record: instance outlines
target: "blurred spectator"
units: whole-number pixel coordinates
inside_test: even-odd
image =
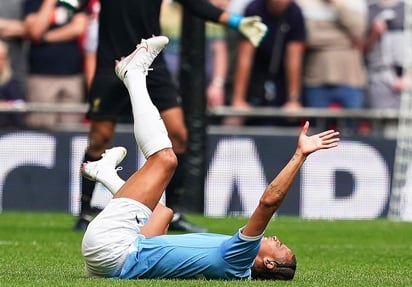
[[[227,28],[225,33],[227,49],[228,57],[228,65],[225,86],[225,91],[226,95],[225,100],[226,105],[231,103],[231,97],[233,94],[233,90],[234,76],[236,69],[239,42],[242,40],[242,35],[236,31]],[[253,0],[230,0],[227,6],[227,10],[228,12],[240,15],[244,15],[245,9],[249,4]]]
[[[308,34],[307,48],[305,52],[303,102],[306,107],[328,108],[335,104],[341,107],[354,109],[363,107],[365,81],[366,77],[364,63],[360,46],[365,36],[367,21],[367,8],[365,0],[298,0],[305,17]]]
[[[225,40],[223,28],[219,26],[215,28],[219,31],[215,31],[218,33],[210,36],[213,37],[208,39],[208,47],[206,59],[206,65],[209,72],[207,75],[207,83],[208,83],[206,91],[207,101],[207,105],[210,107],[216,107],[221,106],[225,104],[225,85],[227,73],[228,65],[228,48]]]
[[[13,74],[9,59],[9,52],[8,45],[4,41],[0,40],[0,106],[9,107],[18,105],[24,101],[24,97],[22,85],[19,81]],[[18,128],[23,127],[23,120],[21,114],[13,113],[0,113],[0,128]]]
[[[24,5],[25,17],[25,22],[30,43],[29,56],[29,72],[27,82],[27,101],[39,103],[80,103],[84,102],[85,87],[83,69],[83,52],[78,38],[85,33],[88,19],[85,1],[45,0],[26,0]],[[29,113],[27,117],[27,126],[34,128],[49,128],[75,125],[83,121],[85,115],[65,113],[60,114],[54,113]]]
[[[368,74],[368,82],[367,107],[373,108],[384,109],[388,108],[393,109],[397,109],[400,107],[401,93],[407,82],[404,74],[403,67],[405,59],[405,49],[412,48],[406,44],[404,37],[405,6],[404,1],[392,0],[380,0],[369,4],[369,31],[367,39],[365,43],[365,51]]]
[[[182,17],[182,7],[180,3],[172,0],[163,0],[161,7],[160,22],[162,34],[169,38],[169,44],[164,48],[163,52],[166,63],[171,73],[174,84],[178,85],[178,78],[180,59],[180,36]]]
[[[98,27],[99,23],[98,18],[100,10],[100,0],[89,0],[88,7],[89,19],[87,29],[84,38],[84,42],[83,44],[85,56],[84,63],[84,70],[86,85],[89,89],[95,72],[96,64],[96,55],[98,43]]]
[[[208,106],[214,107],[223,105],[225,101],[225,82],[227,74],[228,60],[228,54],[225,36],[229,28],[212,22],[207,22],[205,27],[206,39],[205,59],[206,79],[207,84],[206,91],[207,102]],[[180,34],[182,11],[181,4],[173,1],[163,1],[162,7],[161,22],[163,34],[169,37],[169,43],[164,50],[164,53],[167,64],[171,71],[174,81],[178,85],[178,78],[180,58]],[[225,11],[229,0],[209,0],[213,5]],[[238,31],[234,30],[234,33],[241,35]]]
[[[26,35],[23,19],[23,0],[9,0],[5,1],[0,1],[0,39],[7,43],[9,50],[10,63],[13,74],[20,82],[23,86],[25,83],[26,72],[27,66],[27,47],[25,39],[25,33]]]
[[[226,42],[225,35],[227,28],[223,26],[212,23],[208,23],[206,27],[207,31],[206,65],[207,73],[207,81],[208,85],[206,90],[207,104],[210,107],[217,107],[225,104],[225,85],[227,74],[229,61],[228,54],[228,47]],[[230,0],[209,0],[213,5],[222,9],[222,10],[226,10]]]
[[[225,93],[224,88],[227,73],[228,59],[225,35],[227,27],[211,22],[207,22],[205,28],[206,37],[205,60],[205,70],[207,86],[206,91],[207,102],[209,106],[220,106],[224,104]],[[169,44],[164,48],[164,53],[167,64],[171,72],[176,85],[178,85],[178,77],[180,61],[180,35],[182,11],[181,4],[173,1],[163,1],[161,12],[161,23],[163,34],[169,38]],[[209,0],[213,5],[223,10],[226,9],[229,0]],[[235,34],[240,33],[234,29]]]
[[[268,27],[268,33],[258,48],[254,48],[249,42],[243,39],[239,44],[237,63],[232,102],[233,107],[240,108],[247,108],[251,106],[263,106],[282,107],[291,109],[301,107],[300,100],[302,60],[306,36],[304,20],[301,10],[293,0],[255,0],[250,3],[245,10],[245,16],[254,15],[259,15]],[[225,123],[237,125],[243,122],[239,119],[230,118]],[[278,120],[269,122],[275,124],[286,124]],[[256,123],[261,124],[261,120]]]

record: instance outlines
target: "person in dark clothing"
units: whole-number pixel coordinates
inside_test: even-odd
[[[23,85],[15,75],[10,63],[9,48],[6,42],[0,40],[0,106],[4,106],[7,107],[11,106],[15,106],[24,102],[24,96]],[[7,128],[22,128],[24,124],[23,118],[21,114],[15,113],[5,114],[7,113],[0,113],[0,126],[2,129]]]
[[[302,12],[298,5],[293,0],[257,0],[251,2],[245,9],[244,15],[259,15],[268,27],[268,34],[257,49],[243,39],[238,46],[238,54],[243,56],[237,58],[237,64],[233,87],[232,106],[236,108],[262,107],[282,107],[289,110],[301,109],[301,101],[300,96],[304,49],[306,40],[306,31],[304,19]],[[281,119],[251,119],[246,124],[258,125],[287,125],[296,123]],[[233,124],[242,124],[235,121]]]
[[[131,105],[127,90],[118,80],[113,72],[113,61],[131,53],[142,39],[161,34],[160,23],[160,13],[162,0],[142,0],[138,1],[128,0],[117,1],[101,0],[101,8],[99,16],[99,41],[97,55],[96,70],[89,94],[89,109],[87,116],[91,122],[89,134],[89,144],[85,153],[84,161],[95,161],[99,159],[112,140],[116,123],[131,117]],[[162,52],[152,63],[153,72],[147,76],[147,85],[151,99],[159,111],[164,121],[173,145],[173,149],[180,160],[186,150],[187,132],[184,122],[183,111],[179,103],[179,96],[169,71],[166,65]],[[220,23],[231,27],[241,32],[257,47],[266,32],[266,25],[262,24],[259,17],[244,17],[228,13],[211,5],[208,1],[188,0],[178,0],[182,5],[196,15],[206,20]],[[95,183],[83,178],[81,190],[81,209],[79,217],[74,230],[84,230],[93,217],[93,211],[90,205]],[[169,228],[173,229],[197,232],[205,230],[194,226],[185,221],[183,216],[176,213]],[[166,190],[166,202],[177,194],[173,191],[178,190],[181,172],[176,169],[175,176]]]
[[[54,103],[79,104],[85,101],[83,64],[83,55],[79,40],[86,30],[88,18],[85,4],[86,0],[69,1],[65,0],[26,0],[24,4],[24,22],[29,42],[28,61],[27,87],[26,100],[32,103]],[[76,113],[47,113],[31,112],[26,115],[25,121],[27,126],[34,129],[48,129],[58,127],[71,127],[82,123],[84,119],[83,115]]]

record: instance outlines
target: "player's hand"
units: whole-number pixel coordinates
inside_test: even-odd
[[[260,43],[266,34],[267,32],[267,26],[263,23],[261,22],[261,18],[258,16],[253,16],[249,17],[243,17],[239,24],[239,31],[252,43],[254,47],[258,47]]]
[[[337,147],[339,140],[338,135],[340,133],[334,130],[329,130],[310,136],[306,135],[309,129],[309,123],[307,120],[305,124],[302,128],[299,136],[298,143],[297,151],[306,156],[318,150],[323,149],[327,149]]]

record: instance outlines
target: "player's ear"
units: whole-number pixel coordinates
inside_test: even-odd
[[[263,261],[264,263],[265,268],[269,270],[271,270],[275,268],[276,266],[276,264],[274,260],[268,257],[265,257]]]

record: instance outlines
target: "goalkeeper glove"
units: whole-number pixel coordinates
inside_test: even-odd
[[[232,14],[229,18],[227,24],[228,26],[237,30],[241,32],[253,45],[255,47],[259,46],[260,43],[266,34],[267,32],[267,26],[261,22],[261,18],[258,16],[243,17],[243,16]]]

